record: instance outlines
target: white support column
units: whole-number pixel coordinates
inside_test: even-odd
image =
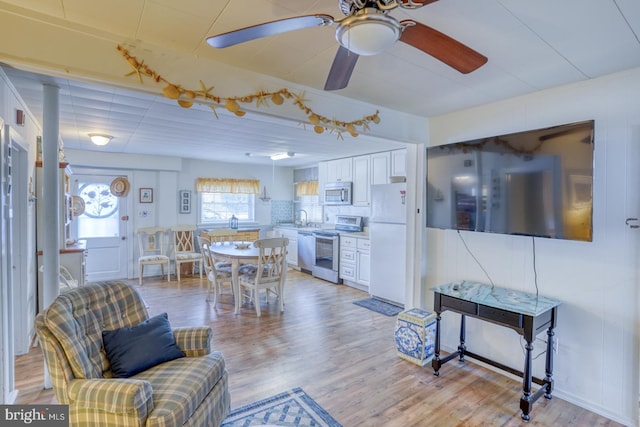
[[[44,231],[42,242],[44,272],[43,277],[43,293],[42,300],[44,308],[48,307],[58,294],[59,290],[59,250],[58,243],[60,239],[59,233],[60,211],[60,201],[58,148],[59,128],[59,87],[45,84],[43,88],[43,140],[42,144],[43,156],[43,201],[42,205],[46,207],[47,211],[43,221]]]
[[[425,305],[425,293],[424,284],[426,255],[425,196],[426,175],[425,170],[426,159],[425,154],[425,144],[407,144],[406,166],[407,170],[407,247],[406,295],[405,308],[420,308],[430,310]]]
[[[58,243],[60,239],[59,233],[60,209],[59,163],[58,156],[59,124],[59,87],[46,84],[43,87],[43,124],[42,155],[43,161],[42,206],[46,207],[47,213],[43,219],[44,230],[37,230],[43,232],[42,245],[43,254],[42,258],[44,270],[43,275],[42,298],[43,308],[48,307],[59,293],[59,250]],[[45,364],[45,371],[44,388],[51,388],[51,383]]]

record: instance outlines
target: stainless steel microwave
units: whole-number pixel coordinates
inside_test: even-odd
[[[324,205],[352,205],[352,182],[345,182],[341,181],[339,182],[332,182],[325,184],[324,190]]]

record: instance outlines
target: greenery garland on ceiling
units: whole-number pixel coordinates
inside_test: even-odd
[[[327,130],[336,133],[338,138],[342,139],[345,131],[353,137],[358,137],[357,127],[368,130],[371,122],[376,124],[380,123],[379,110],[372,115],[366,116],[358,120],[348,122],[329,118],[315,112],[306,104],[307,100],[304,97],[304,93],[297,95],[285,88],[273,92],[267,91],[261,91],[243,96],[221,97],[211,93],[214,87],[208,87],[200,80],[200,90],[184,88],[180,85],[170,82],[134,56],[130,55],[127,49],[118,44],[117,49],[133,69],[124,76],[136,75],[139,83],[143,85],[142,75],[152,78],[154,82],[167,85],[163,88],[163,94],[168,98],[176,100],[179,105],[184,108],[189,108],[199,99],[206,101],[218,119],[218,115],[214,107],[223,105],[229,111],[240,117],[247,113],[241,109],[240,103],[255,103],[256,107],[269,106],[269,100],[276,105],[281,105],[285,99],[289,100],[306,114],[316,133],[320,134]]]

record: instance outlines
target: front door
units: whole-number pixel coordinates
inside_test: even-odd
[[[123,279],[128,277],[128,222],[127,197],[115,197],[110,190],[111,181],[123,174],[114,175],[82,174],[73,174],[73,193],[81,197],[85,204],[85,211],[72,222],[74,226],[74,236],[80,240],[86,240],[87,248],[86,267],[86,277],[89,282],[105,280]]]

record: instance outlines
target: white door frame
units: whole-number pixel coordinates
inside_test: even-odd
[[[119,271],[114,271],[110,274],[99,274],[92,272],[91,265],[96,262],[95,253],[92,254],[91,242],[87,242],[87,268],[86,275],[88,281],[105,280],[111,280],[127,278],[131,277],[131,271],[129,259],[130,250],[129,237],[131,234],[131,222],[129,213],[134,191],[130,190],[129,194],[125,197],[119,199],[120,232],[119,259]],[[120,177],[125,177],[130,180],[129,176],[129,172],[120,170],[88,168],[79,168],[73,168],[72,183],[72,193],[77,195],[78,187],[77,177],[82,175],[106,177],[110,177],[110,180]],[[73,233],[74,238],[80,237],[77,230],[77,221],[72,221]]]
[[[12,184],[10,167],[11,163],[11,138],[9,138],[9,126],[4,126],[4,120],[0,118],[0,181],[2,190],[0,200],[0,245],[1,249],[0,272],[0,404],[12,404],[18,395],[15,385],[14,334],[10,321],[13,317],[13,301],[11,285],[11,261],[10,257],[11,245],[11,199],[9,190]]]
[[[12,271],[11,286],[13,297],[13,309],[12,327],[14,334],[15,355],[28,354],[29,347],[34,330],[33,330],[36,311],[35,298],[36,291],[35,284],[28,282],[29,241],[26,237],[29,236],[29,218],[33,219],[33,215],[28,215],[30,205],[34,203],[29,199],[28,178],[28,150],[23,140],[17,132],[10,130],[7,135],[11,139],[12,161],[12,190],[11,195],[13,212],[18,213],[10,217],[13,236],[26,236],[23,238],[13,238],[10,244],[11,252],[11,263],[10,267]]]

